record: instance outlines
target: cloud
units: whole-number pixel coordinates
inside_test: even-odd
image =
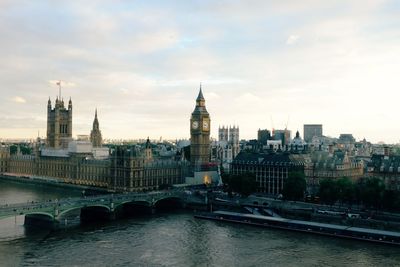
[[[218,99],[220,98],[220,95],[216,94],[218,93],[212,92],[208,92],[204,94],[205,98],[205,99],[209,100]]]
[[[290,35],[287,40],[286,43],[288,45],[293,45],[297,43],[300,37],[297,35]]]
[[[26,103],[26,99],[23,98],[19,96],[16,96],[12,99],[15,103],[22,104]]]
[[[129,92],[129,90],[125,88],[121,88],[119,89],[120,91],[123,95],[127,95]]]
[[[45,127],[46,105],[49,96],[53,99],[58,94],[57,81],[62,79],[63,95],[72,97],[74,108],[74,134],[90,132],[95,106],[101,110],[101,125],[106,138],[122,137],[139,138],[149,135],[169,137],[189,137],[188,122],[201,81],[214,125],[238,122],[241,127],[241,137],[253,138],[260,123],[265,125],[271,115],[283,124],[288,114],[294,114],[291,127],[301,129],[304,122],[323,123],[328,135],[337,135],[341,129],[375,140],[396,141],[400,126],[391,126],[391,121],[396,121],[398,92],[395,87],[400,81],[397,71],[400,67],[400,22],[398,18],[399,8],[392,3],[383,1],[321,1],[313,0],[276,2],[252,0],[250,5],[245,1],[198,1],[145,3],[125,1],[99,5],[96,1],[42,1],[40,5],[29,2],[0,1],[0,33],[3,37],[0,46],[0,79],[1,83],[0,112],[3,116],[21,118],[19,126],[31,125],[30,115],[41,119],[34,127]],[[382,110],[390,117],[386,120],[374,119],[374,110]],[[385,102],[376,102],[376,87],[381,95],[390,96]],[[24,105],[14,96],[23,96]],[[13,131],[4,129],[0,136]],[[7,127],[11,120],[7,120],[2,127]]]
[[[257,105],[262,103],[264,99],[259,96],[249,92],[248,92],[236,97],[235,101],[237,105],[250,107],[251,106]]]

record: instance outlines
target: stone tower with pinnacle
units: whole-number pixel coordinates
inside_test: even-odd
[[[65,107],[63,99],[56,98],[54,108],[53,110],[52,105],[50,97],[48,101],[47,112],[47,146],[51,148],[58,149],[67,148],[68,144],[72,139],[72,99],[69,100],[68,108]]]
[[[190,124],[191,143],[190,148],[190,157],[192,166],[195,171],[200,170],[203,166],[208,165],[209,161],[210,153],[210,117],[205,105],[205,100],[202,91],[201,84],[198,96],[196,100],[196,105],[194,110],[191,115]]]
[[[93,127],[91,131],[90,137],[90,141],[91,141],[93,147],[101,147],[102,145],[102,135],[99,126],[98,118],[97,113],[97,108],[95,111],[95,117],[93,123]]]

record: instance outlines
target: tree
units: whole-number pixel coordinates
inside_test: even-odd
[[[385,188],[385,186],[383,182],[380,178],[374,177],[370,178],[366,178],[360,181],[359,185],[359,196],[361,200],[365,205],[373,207],[378,208],[382,202],[383,197]]]
[[[247,196],[256,191],[257,187],[256,176],[252,173],[245,173],[240,175],[236,174],[223,174],[222,177],[223,182],[226,187],[227,190],[229,195],[231,196],[232,192],[234,192],[238,193],[243,196]]]
[[[338,191],[338,198],[342,204],[343,203],[352,204],[352,203],[354,199],[354,193],[355,191],[353,182],[347,177],[343,177],[341,178],[335,182],[336,184],[336,188]]]
[[[222,173],[222,175],[221,176],[224,188],[224,190],[228,192],[228,196],[231,197],[232,197],[232,193],[231,178],[232,175],[227,173]]]
[[[303,200],[304,198],[304,194],[306,187],[306,182],[304,173],[300,172],[290,172],[287,179],[284,182],[283,190],[282,192],[285,199],[292,200]]]
[[[397,211],[400,205],[400,199],[399,192],[394,190],[385,190],[383,194],[382,203],[383,208],[392,211]]]
[[[27,145],[22,143],[23,144],[18,144],[16,145],[14,144],[10,146],[10,153],[13,155],[17,154],[18,148],[19,147],[21,154],[25,155],[29,155],[32,154],[32,149],[28,146]]]
[[[11,145],[10,148],[10,154],[12,155],[17,154],[17,146],[15,145]]]
[[[331,205],[332,205],[338,200],[339,196],[336,182],[331,179],[325,179],[320,182],[319,195],[321,202]]]
[[[256,176],[252,173],[246,173],[242,175],[240,181],[240,188],[239,193],[243,196],[247,196],[251,194],[252,193],[256,192],[257,188]]]

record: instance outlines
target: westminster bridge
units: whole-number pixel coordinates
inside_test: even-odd
[[[164,209],[185,207],[187,203],[196,204],[200,205],[204,204],[204,199],[197,198],[187,194],[184,191],[173,190],[169,191],[140,193],[129,193],[100,195],[88,197],[69,198],[65,198],[57,200],[51,200],[43,202],[32,202],[6,205],[0,206],[0,219],[9,217],[25,215],[25,226],[37,226],[51,228],[55,229],[69,226],[77,223],[102,220],[110,220],[122,217],[128,214],[132,215],[136,214],[151,213],[158,209]]]

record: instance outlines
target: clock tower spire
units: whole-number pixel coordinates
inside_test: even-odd
[[[209,163],[210,151],[210,117],[208,112],[205,106],[205,99],[202,92],[201,83],[200,85],[199,93],[196,101],[196,105],[194,110],[191,115],[190,123],[191,143],[190,150],[191,164],[194,170],[197,171],[201,170],[201,168]]]

